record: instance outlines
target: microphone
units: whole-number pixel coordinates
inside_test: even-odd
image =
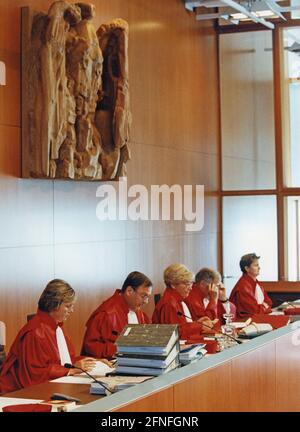
[[[93,380],[107,391],[112,394],[113,392],[113,390],[108,387],[100,381],[98,380],[88,372],[80,367],[74,365],[69,363],[65,363],[64,366],[65,368],[70,369],[78,369],[85,373],[88,376],[93,379]]]
[[[239,344],[242,344],[243,342],[230,335],[226,334],[223,335],[233,340]],[[177,311],[177,315],[179,316],[183,316],[190,319],[190,317],[189,317],[180,311]],[[201,325],[211,330],[213,330],[213,327],[207,325],[202,322]]]

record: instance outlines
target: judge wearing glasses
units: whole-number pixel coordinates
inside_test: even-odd
[[[48,283],[41,296],[38,302],[38,309],[36,315],[21,329],[12,345],[2,369],[0,377],[0,393],[5,393],[13,391],[36,384],[55,379],[67,375],[73,375],[82,373],[82,371],[76,368],[68,369],[64,367],[64,363],[71,363],[88,371],[92,369],[95,365],[95,359],[89,358],[75,357],[74,349],[71,341],[64,328],[63,324],[68,318],[73,311],[76,298],[75,292],[71,286],[65,281],[58,279],[54,279]]]
[[[143,305],[147,304],[152,292],[152,283],[149,278],[140,272],[134,271],[128,275],[121,289],[117,289],[113,295],[99,306],[92,314],[87,322],[82,349],[82,354],[109,359],[113,357],[116,352],[116,348],[115,341],[124,328],[128,324],[148,324],[150,321],[146,314],[140,309]]]
[[[207,317],[202,317],[196,321],[193,321],[191,314],[186,301],[192,289],[194,277],[193,273],[189,271],[187,267],[182,264],[172,264],[164,270],[164,280],[166,288],[161,298],[155,308],[152,319],[152,323],[167,324],[179,324],[180,339],[189,339],[198,336],[202,333],[214,333],[213,327],[215,323]]]

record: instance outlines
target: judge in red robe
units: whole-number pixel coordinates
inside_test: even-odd
[[[190,311],[186,303],[186,300],[192,288],[193,282],[193,275],[183,264],[173,264],[164,270],[164,279],[166,286],[166,288],[161,298],[155,308],[152,318],[152,323],[167,324],[178,324],[180,337],[182,339],[190,339],[200,335],[202,333],[214,333],[213,327],[214,323],[206,317],[200,319],[200,321],[193,321]]]
[[[92,314],[87,322],[82,349],[82,354],[111,359],[116,353],[116,348],[115,341],[127,324],[146,324],[150,322],[149,317],[139,308],[147,303],[152,291],[152,283],[147,276],[139,272],[132,272],[127,277],[123,285],[121,290],[116,290],[112,297],[103,302]]]
[[[269,314],[272,310],[272,302],[263,288],[257,279],[260,271],[259,258],[254,252],[243,256],[240,261],[240,267],[243,274],[231,292],[230,299],[235,305],[237,309],[237,315],[241,318],[245,318],[250,317],[255,314]]]
[[[94,367],[95,363],[94,359],[76,359],[73,346],[70,339],[63,328],[63,323],[73,311],[75,300],[75,292],[68,283],[58,279],[56,279],[48,283],[39,300],[37,314],[21,329],[12,345],[2,369],[0,377],[0,393],[6,393],[67,375],[73,375],[82,372],[78,369],[68,369],[63,366],[66,363],[75,363],[75,366],[90,370]]]
[[[196,275],[195,282],[189,295],[186,300],[186,302],[192,315],[193,320],[196,320],[202,317],[206,316],[212,320],[219,319],[219,323],[224,323],[225,321],[223,314],[231,315],[231,319],[234,320],[236,316],[236,308],[234,304],[229,301],[226,295],[226,291],[224,286],[221,282],[220,274],[212,269],[208,268],[202,268]]]

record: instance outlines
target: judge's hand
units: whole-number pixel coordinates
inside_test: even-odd
[[[219,299],[222,301],[226,301],[227,299],[226,293],[226,289],[224,285],[220,282],[217,286],[218,286],[219,294]]]
[[[264,302],[262,303],[265,308],[268,309],[271,307],[265,302]]]
[[[77,361],[74,365],[76,367],[82,368],[88,372],[92,370],[96,365],[96,360],[93,358],[87,357]],[[79,369],[75,369],[70,369],[68,375],[74,375],[82,373],[83,372]]]
[[[216,303],[217,303],[219,296],[219,290],[217,285],[212,283],[210,283],[208,289],[208,295],[210,299],[211,300]]]
[[[203,317],[198,320],[202,325],[202,333],[210,334],[214,334],[215,332],[214,326],[218,320],[219,319],[211,320],[207,317]]]
[[[96,360],[100,361],[110,367],[113,368],[114,366],[113,362],[110,361],[106,359],[102,358],[103,359],[98,359]]]

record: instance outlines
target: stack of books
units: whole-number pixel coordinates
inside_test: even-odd
[[[158,376],[173,370],[179,366],[179,337],[177,325],[154,324],[135,324],[131,325],[127,325],[116,341],[117,349],[117,361],[116,374]]]
[[[186,365],[194,362],[204,357],[204,356],[207,352],[207,350],[205,350],[205,344],[193,344],[191,345],[184,345],[180,347],[179,360],[181,365]]]

